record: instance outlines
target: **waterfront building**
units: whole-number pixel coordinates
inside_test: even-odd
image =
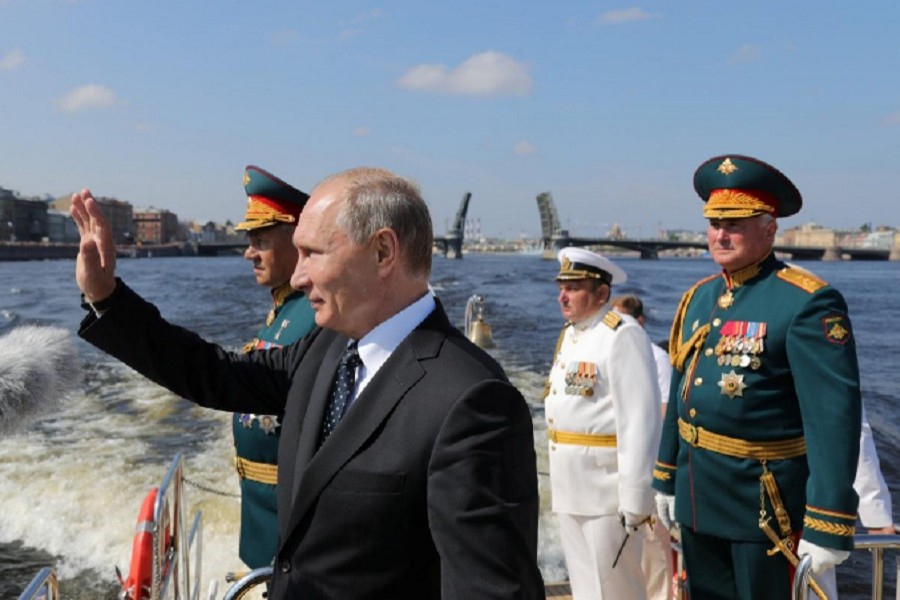
[[[16,241],[39,242],[44,240],[47,236],[47,203],[37,198],[26,198],[11,190],[0,188],[0,241]]]
[[[47,212],[47,237],[50,242],[63,243],[78,243],[79,237],[76,224],[69,214],[58,210],[49,209]]]
[[[831,248],[837,245],[837,232],[833,229],[825,228],[815,223],[811,222],[800,226],[786,230],[783,235],[783,244],[787,246]]]
[[[114,239],[117,245],[129,245],[134,243],[134,234],[133,207],[129,202],[109,197],[95,197],[107,218],[112,229]],[[50,202],[50,208],[68,214],[71,206],[71,194],[57,198]]]
[[[179,241],[179,227],[177,215],[166,209],[151,208],[145,209],[134,210],[133,216],[135,227],[136,239],[142,243],[149,244],[164,244]]]

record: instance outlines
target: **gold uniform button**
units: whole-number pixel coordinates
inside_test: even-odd
[[[697,377],[696,379],[695,377],[694,384],[695,386],[699,386],[702,385],[703,381],[702,377]]]
[[[719,326],[721,323],[721,319],[717,318],[716,317],[713,321],[713,326]]]
[[[713,355],[714,351],[712,348],[707,348],[705,351],[705,356],[709,357]]]
[[[691,417],[695,417],[697,413],[697,411],[695,408],[691,408],[693,409],[690,409],[689,414]]]

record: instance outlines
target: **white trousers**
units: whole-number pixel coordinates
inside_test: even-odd
[[[616,515],[589,517],[558,513],[560,536],[568,570],[573,600],[646,600],[646,589],[641,565],[642,533],[632,533],[622,548],[622,542],[625,537],[625,531]],[[612,565],[620,548],[622,550],[614,569]]]
[[[671,544],[671,537],[668,531],[657,519],[653,519],[653,528],[647,528],[644,537],[641,564],[645,579],[648,600],[673,600],[673,576],[675,570]]]

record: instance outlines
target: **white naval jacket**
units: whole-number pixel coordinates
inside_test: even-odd
[[[595,447],[549,441],[549,453],[552,505],[554,512],[586,516],[615,515],[619,509],[635,514],[652,514],[655,508],[654,493],[651,489],[651,474],[658,449],[661,424],[660,392],[657,383],[657,371],[649,337],[634,318],[614,312],[604,323],[609,308],[605,307],[597,314],[580,323],[567,326],[551,369],[548,394],[545,399],[545,414],[548,430],[616,436],[616,447]],[[579,363],[596,366],[596,381],[580,388],[567,387],[566,370],[576,370]]]

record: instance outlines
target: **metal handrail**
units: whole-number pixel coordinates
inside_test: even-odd
[[[809,596],[812,561],[811,555],[803,555],[798,562],[792,582],[791,597],[795,600],[808,600]]]
[[[58,580],[55,571],[49,567],[43,567],[33,579],[20,596],[18,600],[59,600]]]
[[[185,528],[184,471],[184,456],[179,452],[173,460],[158,490],[154,510],[153,550],[154,556],[152,575],[151,600],[160,600],[171,597],[168,592],[171,586],[173,600],[198,600],[200,592],[200,583],[202,560],[202,513],[197,511],[189,532]],[[170,548],[165,549],[166,535],[171,528]],[[192,565],[191,556],[192,548],[194,552],[194,560]],[[168,510],[172,506],[171,521]]]
[[[158,490],[154,506],[153,557],[150,599],[154,600],[168,598],[169,585],[174,580],[173,595],[174,600],[186,600],[191,599],[189,573],[189,552],[184,550],[187,548],[183,512],[183,455],[179,452],[173,460]],[[170,487],[173,498],[172,504],[172,519],[169,518],[169,501]],[[171,528],[170,549],[165,547],[167,534]]]
[[[192,592],[189,596],[191,600],[198,600],[200,592],[200,580],[202,569],[202,544],[203,540],[202,529],[202,511],[197,510],[188,538],[188,553],[192,548],[195,550],[193,564]]]
[[[239,600],[254,587],[272,580],[273,566],[267,566],[252,570],[241,578],[231,586],[223,598],[223,600]]]
[[[884,551],[890,549],[895,550],[900,549],[900,535],[894,534],[868,534],[854,536],[854,550],[869,550],[873,555],[872,590],[872,600],[882,600],[883,596],[884,576]]]
[[[883,600],[884,580],[884,551],[890,549],[896,550],[900,548],[900,535],[894,534],[864,534],[854,536],[854,550],[869,550],[873,555],[872,586],[871,600]],[[808,555],[804,555],[801,559],[796,570],[792,584],[792,599],[797,600],[806,600],[810,597],[808,584],[812,561]]]
[[[154,507],[152,530],[152,541],[153,555],[150,596],[150,600],[160,600],[171,597],[175,600],[199,600],[202,557],[202,513],[197,511],[189,533],[186,532],[184,516],[184,459],[182,453],[177,453],[157,491]],[[59,600],[58,578],[53,568],[47,567],[41,569],[21,595],[18,600]],[[168,593],[173,579],[172,596]],[[167,536],[171,547],[166,548]],[[37,594],[43,590],[47,591],[41,595]],[[193,549],[193,562],[190,556]],[[169,511],[170,505],[172,509],[171,517]]]

